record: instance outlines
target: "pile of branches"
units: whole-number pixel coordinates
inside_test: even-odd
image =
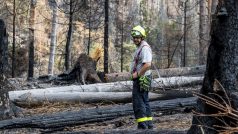
[[[214,90],[218,90],[223,92],[224,94],[224,96],[214,93],[210,93],[210,95],[216,96],[217,99],[215,99],[205,95],[197,93],[194,93],[194,95],[204,102],[210,106],[214,107],[214,108],[218,109],[219,112],[214,114],[207,114],[199,113],[194,111],[194,115],[195,114],[198,116],[206,116],[213,117],[221,121],[222,124],[220,125],[213,125],[214,129],[215,130],[220,134],[230,134],[237,133],[238,131],[237,122],[238,124],[238,111],[232,107],[232,101],[224,88],[219,81],[215,80],[214,85]],[[229,124],[224,120],[222,119],[226,119],[228,118],[230,119],[230,123]]]

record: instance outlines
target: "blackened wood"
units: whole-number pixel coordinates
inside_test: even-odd
[[[215,79],[219,81],[230,98],[233,98],[231,94],[237,92],[238,82],[237,84],[238,72],[238,40],[237,36],[238,32],[238,0],[226,0],[222,1],[219,1],[216,12],[215,16],[213,19],[211,29],[211,40],[208,52],[207,64],[205,76],[203,84],[201,91],[201,94],[210,97],[215,100],[221,104],[225,104],[223,103],[224,99],[228,105],[230,100],[224,94],[223,90],[216,90],[214,87],[214,83]],[[204,133],[207,134],[217,134],[220,130],[224,130],[228,127],[238,127],[237,121],[227,117],[215,116],[199,116],[193,115],[193,124],[188,132],[190,134]],[[223,112],[199,99],[196,112],[208,115],[213,114],[211,115],[219,114]],[[232,107],[237,110],[237,103],[231,100]],[[219,97],[217,95],[223,97],[223,100]]]
[[[34,74],[34,29],[30,29],[30,34],[29,49],[29,64],[28,67],[29,65],[28,74],[28,79],[33,78]]]
[[[109,0],[105,0],[104,5],[105,3],[104,8],[105,15],[104,26],[104,73],[108,73],[108,49],[109,45],[108,41],[109,37]]]
[[[12,23],[13,27],[12,25],[13,30],[12,28],[13,32],[12,30],[13,37],[12,41],[13,39],[12,46],[12,78],[16,77],[15,76],[16,71],[15,73],[16,65],[16,24],[15,26],[16,22],[16,0],[13,0],[13,15],[12,13],[13,17],[13,22],[12,20],[13,24]]]
[[[74,2],[71,0],[70,0],[69,5],[69,20],[68,27],[67,38],[66,42],[65,55],[65,68],[67,71],[70,67],[71,59],[71,54],[72,40],[73,24],[73,16],[75,12],[74,11],[73,6]]]
[[[9,118],[10,114],[10,108],[8,92],[9,91],[11,90],[11,87],[6,78],[9,66],[8,65],[8,38],[6,28],[6,26],[3,20],[1,18],[0,20],[0,120],[4,119]]]
[[[132,129],[128,129],[126,130],[105,130],[98,132],[100,131],[83,131],[67,132],[56,132],[56,134],[103,134],[101,133],[106,134],[184,134],[188,133],[186,131],[164,130],[148,130],[150,129],[144,130]],[[52,132],[54,131],[50,131],[48,132]]]
[[[3,20],[1,18],[0,21],[0,72],[1,74],[5,74],[6,76],[6,72],[10,70],[7,69],[9,68],[8,63],[8,38],[6,30],[6,26]]]
[[[131,115],[133,114],[132,104],[125,104],[127,105],[122,105],[118,106],[102,108],[88,109],[77,111],[72,111],[53,114],[49,115],[45,115],[35,116],[24,118],[16,118],[16,119],[0,121],[0,129],[15,128],[22,128],[26,127],[37,128],[45,128],[43,129],[71,126],[89,123],[96,122],[102,122],[106,120],[110,120],[124,116]],[[192,107],[196,104],[196,100],[195,96],[190,98],[178,99],[171,100],[159,101],[152,102],[150,103],[152,111],[166,111],[184,108],[185,107]]]

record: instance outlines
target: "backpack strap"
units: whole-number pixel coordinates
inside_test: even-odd
[[[136,68],[137,65],[139,60],[139,56],[141,52],[143,47],[146,46],[148,46],[150,49],[150,46],[148,45],[143,45],[137,54],[137,55],[134,59],[135,65],[134,63],[133,73],[137,71]]]

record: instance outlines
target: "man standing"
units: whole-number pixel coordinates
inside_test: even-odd
[[[133,61],[131,65],[131,78],[133,81],[133,89],[132,94],[133,108],[135,117],[138,124],[138,129],[153,129],[152,118],[151,109],[149,103],[148,92],[151,87],[151,70],[150,70],[152,59],[152,51],[148,43],[144,40],[146,36],[146,33],[144,28],[140,26],[135,26],[131,31],[131,35],[133,38],[134,43],[137,47],[134,54]]]

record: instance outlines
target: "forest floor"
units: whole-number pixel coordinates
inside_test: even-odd
[[[70,127],[66,127],[62,130],[58,131],[54,131],[54,133],[58,133],[63,131],[63,133],[68,133],[77,132],[87,134],[85,131],[93,133],[102,133],[106,130],[136,130],[137,126],[133,115],[129,116],[126,116],[120,117],[116,119],[102,122],[83,124],[85,125],[79,125]],[[175,112],[168,113],[168,111],[166,114],[159,112],[154,112],[153,114],[154,116],[153,121],[155,129],[156,130],[167,130],[182,131],[186,131],[191,126],[192,118],[192,114],[191,112],[187,113]],[[83,109],[105,107],[115,105],[121,105],[119,104],[107,104],[99,103],[87,104],[83,103],[73,104],[66,104],[68,103],[62,104],[55,103],[53,104],[46,103],[42,106],[38,107],[26,108],[22,108],[24,116],[40,115],[49,114],[66,111],[77,111]],[[33,128],[18,128],[16,129],[0,130],[0,133],[9,134],[7,133],[16,134],[24,134],[51,133],[50,131],[46,130],[39,129]],[[24,84],[24,88],[26,89],[32,88],[32,84],[28,84]],[[51,85],[44,85],[44,87],[51,87]],[[38,86],[40,86],[37,84],[33,84]],[[200,87],[195,87],[198,88]]]

